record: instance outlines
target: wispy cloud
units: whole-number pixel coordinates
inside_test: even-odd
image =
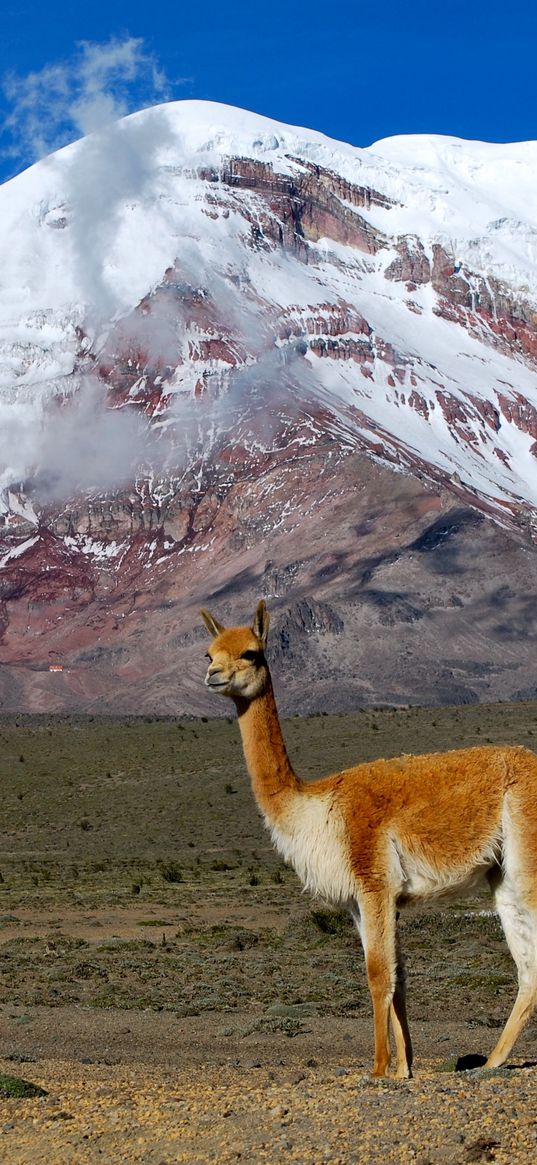
[[[50,401],[47,409],[41,409],[32,401],[0,401],[0,490],[25,482],[27,487],[41,503],[96,489],[107,491],[132,479],[148,457],[154,458],[154,439],[143,417],[131,411],[113,410],[106,407],[104,387],[90,376],[81,379],[71,400]]]
[[[266,403],[275,400],[289,414],[300,409],[312,376],[302,345],[292,341],[284,352],[275,342],[270,316],[229,279],[225,256],[220,271],[190,229],[187,211],[174,251],[163,257],[161,278],[167,265],[177,260],[180,281],[201,293],[214,332],[233,336],[243,365],[208,378],[202,399],[187,399],[179,392],[163,423],[150,424],[134,405],[112,410],[107,403],[107,385],[77,372],[72,378],[70,400],[46,392],[28,396],[14,392],[0,401],[0,489],[23,481],[39,502],[58,500],[81,492],[119,488],[147,467],[172,478],[185,466],[202,462],[211,449],[233,442],[240,429],[241,439],[270,447],[282,423],[278,411]],[[166,109],[150,109],[140,118],[119,121],[125,113],[169,96],[168,82],[141,40],[130,37],[101,44],[81,43],[70,63],[51,65],[25,78],[13,76],[3,84],[12,106],[8,127],[15,155],[32,161],[81,134],[85,140],[59,162],[48,162],[47,173],[58,171],[78,304],[84,304],[84,327],[98,347],[112,327],[119,360],[132,348],[144,352],[147,364],[171,370],[179,366],[191,321],[180,297],[153,295],[150,313],[126,312],[116,277],[119,266],[113,261],[115,241],[120,235],[126,207],[140,206],[151,192],[161,154],[173,147],[175,161],[181,158],[181,144],[174,135]]]
[[[177,82],[169,82],[155,57],[146,47],[142,39],[126,36],[101,43],[86,41],[77,43],[73,56],[66,61],[47,64],[43,69],[22,76],[13,72],[4,75],[1,84],[7,106],[7,113],[0,128],[3,154],[21,166],[34,162],[78,137],[104,128],[112,122],[130,112],[169,98]]]
[[[138,202],[154,180],[156,163],[159,151],[174,142],[167,117],[158,109],[150,109],[143,117],[126,123],[114,121],[83,140],[63,174],[66,203],[70,208],[72,217],[70,230],[73,252],[74,272],[81,297],[86,305],[86,326],[97,327],[113,316],[120,305],[109,277],[110,258],[116,234],[120,229],[126,203]]]

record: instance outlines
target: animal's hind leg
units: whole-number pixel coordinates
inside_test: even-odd
[[[537,1002],[537,908],[525,905],[517,894],[511,880],[507,877],[495,891],[495,902],[502,924],[510,951],[517,966],[519,987],[514,1006],[501,1035],[486,1063],[487,1068],[497,1067],[505,1061]]]

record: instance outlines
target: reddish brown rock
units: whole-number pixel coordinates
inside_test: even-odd
[[[431,266],[422,243],[418,238],[411,236],[398,240],[396,245],[397,257],[388,266],[385,271],[385,277],[393,281],[407,282],[407,290],[412,291],[416,290],[417,285],[426,284],[431,280]]]
[[[177,393],[203,408],[206,400],[224,401],[237,373],[253,368],[253,387],[217,438],[195,435],[190,460],[158,483],[148,476],[109,496],[86,496],[40,507],[38,531],[18,510],[8,515],[1,530],[0,617],[1,652],[0,693],[5,708],[64,709],[224,713],[207,705],[197,608],[212,601],[218,614],[243,618],[261,593],[267,595],[274,613],[275,653],[289,711],[372,703],[496,698],[525,690],[535,673],[528,628],[532,620],[537,572],[531,564],[537,524],[518,498],[493,498],[427,461],[427,455],[390,431],[379,407],[367,415],[367,396],[419,414],[426,422],[439,409],[459,445],[488,446],[506,467],[510,461],[494,436],[509,422],[537,440],[537,409],[520,393],[506,389],[485,402],[467,387],[457,396],[442,384],[442,374],[373,329],[362,310],[323,289],[320,302],[281,309],[257,299],[258,291],[236,271],[229,280],[258,311],[267,338],[247,344],[227,304],[182,267],[179,257],[132,314],[114,324],[99,355],[88,350],[88,338],[80,328],[76,375],[88,370],[103,383],[110,407],[126,405],[154,418],[169,409]],[[359,272],[382,266],[384,249],[391,247],[384,290],[417,315],[430,309],[489,346],[533,364],[537,358],[537,319],[525,297],[462,266],[446,245],[434,244],[431,260],[423,242],[412,236],[390,240],[367,221],[366,210],[393,206],[383,195],[309,163],[292,158],[293,173],[282,175],[256,159],[232,158],[219,169],[200,172],[207,189],[205,212],[212,220],[241,212],[246,247],[315,265],[319,238],[353,247]],[[313,361],[300,359],[306,353],[322,361],[323,377],[339,361],[350,390],[337,415],[316,384],[308,392]],[[256,392],[256,375],[270,377],[270,408]],[[48,675],[50,655],[65,662],[64,678]],[[513,628],[512,663],[506,664],[506,623]],[[499,517],[506,531],[484,520]],[[411,299],[389,283],[403,283]]]
[[[514,424],[517,428],[537,439],[537,409],[519,393],[513,391],[512,395],[508,396],[503,393],[498,392],[498,399],[502,416],[509,422]]]

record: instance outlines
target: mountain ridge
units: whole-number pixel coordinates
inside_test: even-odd
[[[169,641],[168,618],[155,612],[155,595],[185,624],[177,662],[163,668],[174,680],[180,712],[203,707],[203,694],[189,695],[176,678],[184,665],[193,672],[194,603],[222,593],[231,615],[229,593],[251,601],[279,577],[275,603],[282,625],[278,658],[292,669],[288,708],[309,710],[322,696],[300,694],[301,671],[312,676],[326,648],[329,674],[341,649],[341,627],[363,633],[360,603],[370,614],[387,654],[377,676],[370,649],[363,654],[368,681],[350,684],[350,699],[374,702],[434,699],[491,699],[531,688],[531,642],[527,642],[508,686],[508,669],[477,660],[478,681],[447,679],[434,656],[442,650],[433,634],[421,680],[404,659],[401,684],[390,672],[389,636],[448,617],[428,566],[412,577],[419,550],[404,552],[405,574],[391,590],[386,579],[372,596],[364,562],[373,557],[397,575],[400,540],[416,547],[438,520],[451,522],[473,603],[479,589],[469,531],[495,559],[501,545],[505,566],[482,565],[498,582],[513,623],[533,575],[537,496],[537,319],[535,285],[537,202],[531,180],[537,144],[492,145],[432,137],[388,139],[363,150],[227,107],[187,101],[144,111],[65,149],[0,188],[4,242],[11,244],[0,290],[0,454],[0,612],[5,706],[92,707],[132,699],[140,709],[175,706],[143,662],[152,633]],[[398,529],[378,514],[377,493],[388,504],[389,484],[402,499]],[[317,542],[333,543],[336,513],[340,544],[326,560]],[[48,667],[58,659],[66,669],[52,689]],[[496,602],[491,587],[485,622],[493,627]],[[520,579],[519,595],[506,596],[511,571]],[[309,668],[302,647],[315,640],[314,663]],[[430,550],[430,562],[445,560],[441,541]],[[239,581],[245,560],[250,561],[248,586]],[[376,530],[363,547],[355,531]],[[484,516],[458,523],[460,512]],[[482,681],[487,666],[497,679]]]

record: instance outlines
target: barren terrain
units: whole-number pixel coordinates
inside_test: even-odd
[[[535,1105],[537,1024],[530,1023],[508,1067],[489,1073],[478,1069],[512,1003],[516,974],[488,900],[470,900],[401,920],[409,973],[409,1007],[416,1055],[414,1080],[373,1082],[369,1075],[372,1050],[370,1007],[358,941],[345,915],[302,894],[294,874],[282,866],[261,826],[243,769],[237,727],[229,721],[20,717],[0,721],[2,811],[0,877],[0,1072],[39,1084],[46,1096],[0,1099],[0,1160],[16,1165],[105,1161],[173,1165],[177,1162],[294,1161],[310,1165],[358,1162],[533,1162],[537,1144]],[[368,757],[499,740],[533,744],[537,733],[536,703],[456,708],[387,710],[289,720],[283,725],[291,755],[300,773],[314,777]]]

